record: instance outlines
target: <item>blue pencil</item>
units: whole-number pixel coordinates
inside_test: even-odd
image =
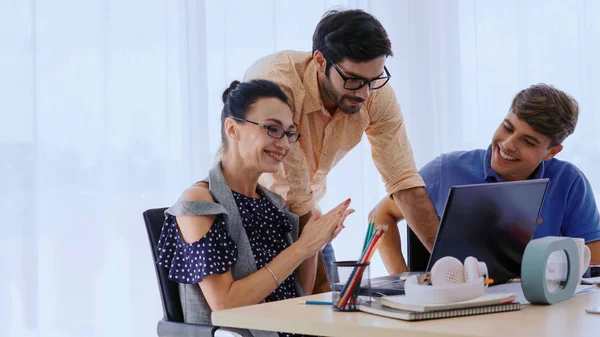
[[[305,301],[300,301],[300,303],[308,305],[332,305],[332,302],[324,301],[312,301],[309,300]]]

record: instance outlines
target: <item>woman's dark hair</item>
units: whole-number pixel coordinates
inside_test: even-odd
[[[327,61],[325,74],[328,75],[331,66],[331,62],[336,63],[345,58],[355,62],[363,62],[370,61],[381,56],[392,56],[391,43],[386,31],[378,20],[372,15],[361,10],[330,10],[324,14],[321,20],[318,24],[313,35],[313,53],[317,50],[322,52]]]
[[[224,128],[225,120],[230,117],[235,118],[245,119],[252,105],[258,100],[262,98],[274,98],[278,99],[284,103],[289,105],[287,96],[277,84],[267,80],[258,79],[245,82],[234,80],[222,94],[222,99],[224,106],[221,115],[221,130],[222,144],[219,153],[222,155],[227,148],[227,139]],[[243,124],[243,121],[237,121]]]

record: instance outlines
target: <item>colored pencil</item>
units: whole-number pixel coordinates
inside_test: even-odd
[[[374,225],[374,220],[373,218],[369,218],[368,225],[365,236],[361,253],[364,253],[370,240],[372,236]],[[360,288],[356,288],[354,294],[354,296],[358,296]]]
[[[346,284],[340,293],[340,299],[336,304],[338,308],[344,308],[350,298],[350,294],[355,293],[359,290],[360,280],[366,267],[362,266],[356,266],[352,272]],[[387,225],[379,225],[369,241],[367,248],[362,253],[358,263],[363,264],[370,261],[376,250],[381,237],[387,232]]]
[[[371,236],[371,234],[373,230],[374,224],[373,220],[370,219],[368,225],[364,241],[362,250],[363,252],[366,248]]]
[[[355,266],[350,275],[341,292],[340,291],[340,296],[341,296],[346,293],[347,290],[349,286],[350,282],[354,276],[357,270],[358,266]],[[365,256],[369,246],[371,245],[371,241],[368,242],[367,249],[366,249],[362,251],[360,256],[358,260],[357,259],[357,263],[361,263]]]
[[[362,266],[357,266],[354,271],[355,271],[346,285],[346,291],[340,294],[340,299],[338,303],[338,308],[344,308],[351,296],[350,295],[355,291],[355,287],[359,287],[362,276],[366,267]],[[369,246],[363,257],[359,263],[363,264],[369,262],[375,251],[377,244],[380,240],[379,240],[384,233],[383,229],[379,228],[374,234]]]
[[[304,300],[299,302],[299,303],[309,305],[330,305],[334,304],[332,302],[324,301],[317,301]]]

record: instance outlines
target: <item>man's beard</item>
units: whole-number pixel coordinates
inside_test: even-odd
[[[363,105],[361,104],[354,106],[343,106],[343,99],[349,100],[354,102],[363,103],[364,99],[352,96],[344,95],[341,98],[336,92],[328,78],[325,79],[323,86],[325,91],[331,100],[335,102],[337,108],[341,110],[343,113],[351,115],[359,112]]]

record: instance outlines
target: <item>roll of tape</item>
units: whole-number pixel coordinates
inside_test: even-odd
[[[521,270],[521,275],[522,287],[525,298],[530,302],[536,304],[552,304],[569,299],[573,296],[577,285],[579,269],[579,259],[577,247],[575,243],[571,238],[563,237],[545,237],[530,241],[525,250],[522,261]],[[557,289],[550,289],[549,285],[561,284]],[[557,262],[551,260],[551,255],[554,253],[553,257],[560,257]]]

